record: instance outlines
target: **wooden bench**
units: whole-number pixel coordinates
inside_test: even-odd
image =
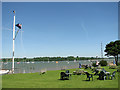
[[[78,70],[74,71],[73,72],[74,75],[78,75],[85,74],[84,71],[84,69],[76,69]]]

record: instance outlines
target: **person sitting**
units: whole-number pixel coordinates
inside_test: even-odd
[[[99,75],[98,72],[99,74],[99,70],[95,69],[92,73],[96,72],[95,73],[94,75]]]
[[[105,80],[106,79],[106,75],[104,71],[101,71],[99,75],[98,73],[99,77],[97,79],[101,80]]]
[[[88,77],[90,79],[88,80],[89,82],[91,77],[93,82],[93,75],[88,73],[87,71],[86,74],[87,76],[86,81]]]
[[[99,66],[99,62],[97,60],[96,62],[96,67],[98,67]]]
[[[88,65],[85,65],[85,69],[88,69]]]
[[[89,67],[91,70],[91,65]]]
[[[104,73],[107,72],[103,67],[102,70]]]

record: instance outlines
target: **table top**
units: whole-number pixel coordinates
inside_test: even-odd
[[[110,72],[105,72],[106,74],[110,74]]]
[[[65,73],[68,74],[73,74],[71,73]]]
[[[101,69],[97,69],[95,70],[102,71],[102,69]]]

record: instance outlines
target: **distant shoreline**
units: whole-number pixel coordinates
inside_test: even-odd
[[[27,59],[23,60],[25,59],[19,59],[21,58],[17,59],[15,57],[15,61],[13,62],[48,62],[48,61],[52,62],[53,61],[53,62],[60,61],[77,61],[75,62],[80,61],[84,61],[89,60],[90,61],[94,61],[98,60],[98,61],[102,60],[114,60],[114,58],[110,58],[110,59],[109,58],[105,58],[101,59],[102,58],[92,59],[83,59],[75,60],[77,59],[72,60],[37,60],[31,59]],[[3,62],[12,62],[12,58],[6,59],[8,58],[4,59],[1,59],[0,61]]]

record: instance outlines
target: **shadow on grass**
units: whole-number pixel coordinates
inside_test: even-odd
[[[57,79],[62,81],[66,80],[70,80],[67,78],[63,79]]]
[[[93,81],[91,80],[81,80],[84,81]]]

